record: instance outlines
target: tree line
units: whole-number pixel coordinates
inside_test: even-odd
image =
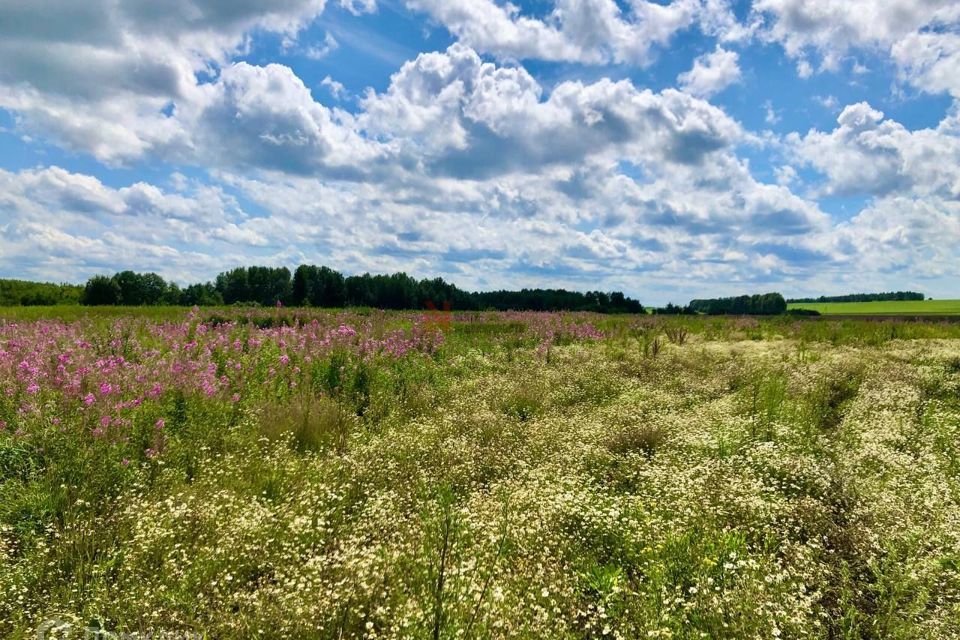
[[[898,291],[896,292],[868,293],[861,293],[836,296],[821,296],[817,298],[798,298],[786,300],[789,303],[818,303],[841,302],[861,302],[890,301],[925,300],[925,295],[919,292],[905,291]]]
[[[79,304],[85,287],[79,285],[46,283],[7,279],[0,279],[0,306],[28,306],[70,304]]]
[[[560,289],[525,289],[517,291],[468,292],[440,278],[418,280],[404,273],[346,276],[326,266],[299,265],[292,274],[286,267],[253,266],[236,268],[220,273],[212,282],[198,283],[182,288],[154,273],[119,272],[111,276],[93,276],[83,288],[80,303],[87,305],[163,305],[210,306],[217,305],[308,306],[334,308],[355,306],[388,309],[429,309],[484,310],[593,311],[603,313],[644,313],[644,305],[620,292],[589,291],[585,293]]]
[[[326,266],[300,265],[292,273],[287,267],[242,266],[220,273],[213,281],[192,284],[183,288],[155,273],[119,272],[111,276],[100,275],[90,278],[85,285],[59,284],[0,279],[0,306],[54,305],[61,304],[143,306],[156,305],[187,306],[248,305],[273,306],[278,305],[336,308],[356,306],[389,309],[413,309],[579,311],[638,314],[647,311],[642,304],[618,291],[610,292],[595,291],[581,292],[558,289],[533,289],[468,292],[440,278],[418,280],[404,273],[346,276]],[[648,310],[657,315],[772,315],[786,313],[787,302],[779,292],[710,299],[695,299],[685,306],[671,304]],[[886,293],[793,299],[789,302],[835,302],[889,300],[924,300],[924,294],[915,292]]]
[[[709,299],[695,299],[690,302],[689,307],[693,312],[711,315],[776,315],[785,313],[787,309],[787,304],[784,298],[780,293],[773,292],[771,293]]]

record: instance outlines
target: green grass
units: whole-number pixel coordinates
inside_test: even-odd
[[[889,301],[867,302],[821,303],[792,303],[788,305],[788,309],[813,309],[824,315],[960,315],[960,300],[926,300],[924,301]]]

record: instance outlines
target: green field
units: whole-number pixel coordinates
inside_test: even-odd
[[[788,304],[788,309],[813,309],[825,315],[960,315],[960,300],[927,300],[925,301],[896,301],[825,303],[792,303]]]

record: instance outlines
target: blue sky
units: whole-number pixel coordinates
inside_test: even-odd
[[[752,0],[529,0],[510,4],[496,0],[177,0],[160,6],[143,0],[41,0],[0,6],[0,216],[0,276],[75,282],[125,268],[154,271],[182,283],[206,279],[239,264],[326,264],[347,273],[405,271],[419,277],[441,275],[464,287],[480,289],[529,286],[620,289],[648,303],[775,289],[791,296],[910,288],[938,297],[959,296],[960,210],[960,6],[948,0]]]

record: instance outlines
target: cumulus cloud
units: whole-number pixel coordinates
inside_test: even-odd
[[[595,64],[612,62],[617,63],[650,64],[656,48],[667,44],[677,32],[699,25],[703,31],[728,39],[740,39],[749,31],[738,23],[725,0],[675,0],[666,4],[642,0],[631,0],[626,12],[613,0],[553,0],[553,10],[544,19],[525,15],[513,4],[499,4],[491,0],[407,0],[407,7],[426,13],[456,36],[459,41],[479,51],[510,59],[537,59]]]
[[[948,91],[960,96],[960,87],[953,72],[960,60],[960,45],[955,30],[960,24],[960,6],[953,0],[781,0],[754,0],[753,10],[766,18],[766,27],[758,32],[767,40],[782,44],[787,54],[797,60],[799,74],[804,77],[814,73],[808,57],[812,52],[820,56],[820,70],[836,70],[844,57],[855,47],[889,54],[900,67],[904,79],[921,88],[933,92]]]
[[[502,67],[482,61],[474,50],[456,43],[445,53],[421,54],[392,77],[389,89],[383,94],[369,94],[362,102],[364,111],[357,120],[372,135],[388,138],[421,158],[428,170],[459,175],[489,175],[505,171],[532,171],[549,164],[580,162],[588,157],[614,151],[624,157],[651,164],[658,162],[698,164],[710,153],[731,145],[741,134],[739,125],[716,107],[678,91],[668,90],[658,94],[637,88],[628,81],[614,82],[606,79],[590,84],[572,81],[558,84],[547,96],[535,79],[523,67]]]
[[[325,0],[269,0],[259,3],[188,0],[160,3],[139,0],[92,0],[82,3],[38,2],[0,3],[0,107],[16,112],[22,126],[48,135],[65,146],[90,153],[104,161],[116,163],[138,158],[154,147],[183,142],[184,132],[166,114],[172,105],[200,100],[205,90],[197,74],[211,74],[245,46],[250,32],[267,31],[292,37],[324,10]]]
[[[960,273],[960,204],[954,199],[891,196],[877,200],[863,210],[848,223],[840,226],[837,236],[851,255],[856,256],[856,263],[862,272],[885,274],[892,276],[904,274],[914,280],[944,280],[955,283]]]
[[[127,268],[156,271],[182,280],[241,258],[238,245],[218,242],[236,224],[245,225],[250,219],[234,198],[219,187],[199,184],[177,191],[165,190],[144,182],[136,182],[121,188],[108,187],[95,177],[71,172],[55,166],[12,172],[0,170],[0,270],[10,274],[58,281],[83,277],[98,272]]]
[[[735,52],[726,50],[718,46],[715,51],[698,57],[690,70],[679,75],[677,79],[680,85],[685,90],[695,95],[706,97],[723,90],[730,85],[741,80],[741,71],[738,63],[739,55]]]
[[[948,32],[925,32],[910,34],[898,41],[892,48],[892,56],[902,70],[902,76],[917,86],[931,93],[947,92],[955,98],[960,98],[960,75],[957,71],[960,66],[960,34]]]
[[[315,101],[303,82],[287,67],[275,64],[260,67],[241,62],[224,68],[217,81],[206,86],[203,98],[174,116],[191,134],[188,148],[173,148],[170,153],[182,155],[184,163],[202,161],[211,166],[253,168],[299,173],[322,173],[351,172],[382,155],[381,145],[364,139],[353,130],[350,116],[344,112],[334,111]]]
[[[811,131],[804,135],[792,134],[787,138],[797,159],[821,172],[827,179],[826,192],[844,195],[855,194],[882,195],[898,192],[906,192],[955,198],[960,197],[960,136],[955,117],[948,117],[936,128],[911,131],[898,122],[884,118],[884,114],[864,102],[846,106],[837,119],[838,126],[831,132]]]

